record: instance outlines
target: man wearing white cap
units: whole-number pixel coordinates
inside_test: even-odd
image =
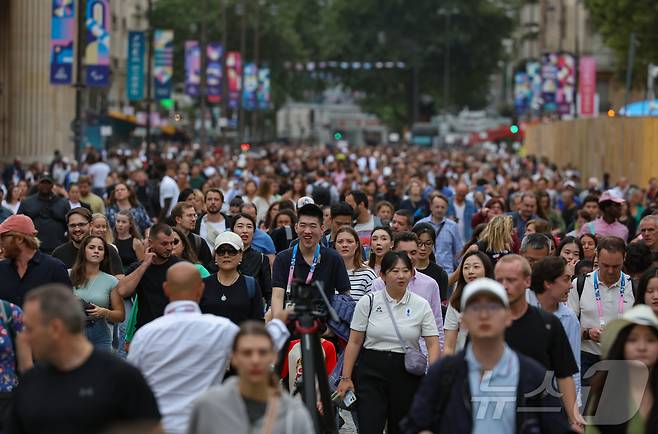
[[[461,300],[463,326],[468,329],[470,338],[465,350],[452,357],[446,357],[430,368],[417,393],[406,421],[405,432],[457,432],[499,434],[514,432],[559,433],[568,433],[567,421],[559,410],[560,402],[541,388],[546,370],[535,361],[511,349],[505,342],[505,330],[512,324],[512,314],[505,288],[496,281],[483,277],[470,283],[464,289]],[[524,402],[524,410],[516,409],[519,402]]]
[[[616,236],[628,242],[628,228],[618,220],[621,217],[622,205],[625,201],[622,197],[616,195],[613,190],[608,190],[603,193],[599,199],[599,207],[601,211],[601,216],[590,223],[582,226],[579,235],[590,233],[594,234],[600,237]]]

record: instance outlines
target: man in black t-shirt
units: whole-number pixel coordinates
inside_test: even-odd
[[[351,286],[345,265],[340,255],[333,249],[323,247],[319,244],[324,232],[323,213],[317,205],[309,204],[300,208],[298,212],[299,219],[295,227],[300,242],[293,247],[278,253],[273,264],[272,279],[272,312],[276,318],[284,306],[284,301],[287,296],[288,278],[293,255],[296,251],[296,257],[294,263],[294,278],[306,282],[314,263],[316,265],[310,282],[318,281],[322,282],[325,294],[330,298],[336,293],[349,294]]]
[[[92,212],[85,208],[79,207],[67,212],[66,219],[69,241],[60,245],[53,251],[52,255],[60,260],[70,269],[74,265],[82,239],[89,234],[92,217]],[[108,251],[110,260],[109,263],[109,268],[105,269],[101,264],[101,271],[111,274],[120,278],[124,276],[123,266],[117,250],[111,247]]]
[[[32,291],[26,297],[23,320],[26,328],[24,334],[36,359],[41,362],[23,376],[19,385],[15,390],[6,433],[11,434],[91,434],[101,433],[114,426],[128,426],[136,423],[144,427],[143,433],[161,432],[160,415],[155,397],[139,370],[111,354],[95,350],[84,334],[85,317],[82,307],[69,288],[58,284],[48,284]]]
[[[164,309],[169,302],[163,290],[162,286],[166,279],[166,273],[170,266],[182,260],[172,255],[174,243],[173,229],[165,224],[157,224],[151,228],[149,235],[149,247],[146,252],[144,261],[134,263],[128,268],[126,277],[120,281],[117,287],[118,293],[124,298],[129,297],[136,293],[138,297],[138,311],[136,325],[137,329],[149,322],[163,315]]]
[[[531,284],[531,269],[527,260],[521,256],[514,254],[504,256],[498,260],[495,269],[495,277],[505,288],[508,295],[513,322],[511,326],[507,328],[505,338],[508,345],[516,351],[534,359],[545,367],[547,371],[552,371],[552,377],[556,377],[564,409],[574,430],[584,422],[577,409],[576,387],[572,376],[579,371],[563,326],[557,317],[528,304],[526,298],[526,290]]]

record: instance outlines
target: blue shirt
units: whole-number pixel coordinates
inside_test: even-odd
[[[30,290],[49,283],[60,283],[70,288],[72,287],[69,277],[67,269],[63,262],[37,250],[34,255],[28,262],[27,270],[21,279],[18,274],[15,265],[11,259],[5,259],[0,262],[0,299],[8,301],[18,306],[22,306],[25,294]]]
[[[264,231],[257,229],[254,234],[251,246],[254,250],[264,254],[276,254],[276,249],[272,240],[270,236]]]
[[[501,358],[492,370],[482,374],[480,364],[477,360],[472,349],[472,344],[469,343],[466,349],[465,357],[468,367],[468,374],[472,405],[473,417],[473,434],[508,434],[516,431],[516,393],[519,381],[520,369],[520,363],[517,354],[506,345]]]
[[[435,243],[434,252],[436,259],[436,263],[442,267],[448,274],[452,273],[458,264],[458,256],[461,252],[464,244],[456,222],[444,218],[442,222],[436,224],[432,219],[431,215],[427,217],[419,220],[417,224],[424,223],[429,223],[437,233]]]
[[[3,313],[0,317],[0,392],[11,392],[18,384],[18,376],[16,370],[16,357],[13,340],[17,334],[23,332],[22,310],[14,304],[2,302],[0,309],[3,309]]]
[[[519,240],[522,240],[525,235],[525,231],[526,227],[528,221],[540,219],[539,215],[532,215],[528,220],[524,220],[521,215],[518,211],[507,214],[512,217],[513,221],[514,228],[516,229]]]
[[[581,367],[580,359],[581,345],[581,338],[580,323],[574,311],[564,303],[558,303],[558,310],[553,313],[560,321],[565,331],[579,371]],[[535,292],[530,289],[526,289],[526,299],[529,304],[541,309],[541,306]],[[576,387],[577,400],[579,405],[581,405],[581,377],[580,373],[575,373],[573,377]]]

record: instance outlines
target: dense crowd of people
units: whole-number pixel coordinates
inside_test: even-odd
[[[245,151],[228,147],[168,146],[106,152],[86,149],[80,164],[56,153],[50,165],[35,163],[25,168],[19,160],[3,167],[0,194],[0,352],[1,356],[0,433],[313,433],[322,404],[311,412],[296,395],[302,378],[300,344],[290,320],[295,304],[293,285],[319,283],[341,319],[324,323],[321,342],[336,406],[348,409],[357,431],[365,434],[439,432],[508,433],[656,433],[658,425],[658,178],[633,186],[624,178],[583,179],[576,167],[558,167],[544,159],[516,154],[503,145],[468,149],[393,147],[354,148],[341,144],[292,147],[273,144]],[[341,412],[335,428],[342,426],[347,413]],[[353,394],[355,403],[343,404],[342,399]]]

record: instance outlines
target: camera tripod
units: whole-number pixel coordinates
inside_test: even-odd
[[[302,375],[301,380],[302,386],[301,390],[302,398],[313,420],[316,434],[338,434],[333,404],[330,397],[328,378],[326,372],[320,338],[323,322],[322,318],[330,317],[335,320],[339,318],[318,282],[305,287],[312,287],[318,290],[322,298],[323,309],[315,309],[311,303],[299,303],[295,304],[294,323],[294,335],[299,336],[302,356]],[[319,391],[319,400],[322,406],[323,414],[318,413],[317,405],[316,383]],[[280,372],[282,357],[281,357],[276,371]],[[283,349],[289,348],[289,343],[293,336],[291,336]],[[281,355],[285,357],[284,350]]]

